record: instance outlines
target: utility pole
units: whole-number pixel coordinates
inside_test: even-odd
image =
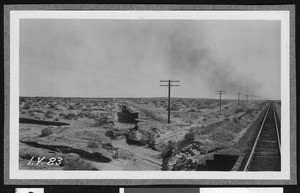
[[[248,101],[248,99],[249,95],[248,94],[244,95],[246,96],[247,103]]]
[[[240,95],[243,93],[240,91],[238,91],[234,93],[237,93],[238,106],[239,106],[240,100]]]
[[[215,94],[219,94],[220,96],[220,112],[221,110],[221,96],[222,94],[226,94],[226,91],[215,91]]]
[[[170,84],[173,82],[181,82],[178,80],[160,80],[160,82],[168,82],[168,85],[159,85],[162,86],[168,86],[168,124],[170,124],[170,114],[171,100],[171,96],[170,98],[171,94],[171,87],[174,86],[181,86],[179,85]]]
[[[240,95],[240,94],[243,92],[237,92],[238,96],[238,105],[239,107]]]

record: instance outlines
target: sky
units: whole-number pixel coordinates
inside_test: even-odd
[[[272,99],[280,99],[280,21],[249,20],[139,20],[67,19],[20,19],[20,43],[19,82],[20,96],[86,97],[167,97],[168,88],[160,86],[160,80],[180,80],[179,87],[171,87],[171,96],[175,97],[198,98],[218,98],[214,91],[223,90],[228,93],[223,98],[236,98],[236,91]]]

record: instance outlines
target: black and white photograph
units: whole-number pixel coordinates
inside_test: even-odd
[[[289,11],[121,11],[10,11],[10,168],[11,179],[225,179],[241,179],[286,180],[290,179],[290,84]]]

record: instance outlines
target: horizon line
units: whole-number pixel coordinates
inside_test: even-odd
[[[154,97],[95,97],[77,96],[19,96],[19,98],[53,98],[88,98],[93,99],[97,98],[102,99],[129,99],[134,98],[132,99],[149,98],[169,98],[167,97],[162,97],[158,96]],[[170,98],[175,98],[192,99],[212,99],[219,100],[219,98],[214,98],[196,97],[172,97]],[[281,101],[281,99],[256,99],[259,100],[263,101],[266,100]],[[239,99],[231,98],[224,98],[221,100],[237,100]],[[245,99],[240,99],[240,101],[243,101],[247,99]],[[251,101],[250,99],[249,101]]]

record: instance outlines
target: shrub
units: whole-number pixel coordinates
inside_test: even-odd
[[[62,117],[66,116],[66,114],[64,113],[59,113],[59,116]]]
[[[77,115],[73,113],[69,113],[65,115],[64,118],[65,119],[69,120],[74,119],[78,118],[77,117]]]
[[[39,113],[44,113],[43,110],[37,109],[35,109],[34,112]]]
[[[85,117],[86,117],[86,113],[81,111],[81,112],[78,113],[77,116],[82,118]]]
[[[112,156],[115,160],[116,159],[119,157],[118,150],[114,150],[113,152],[112,150]]]
[[[164,159],[171,156],[174,148],[175,146],[175,142],[171,141],[168,141],[167,145],[166,143],[164,147],[162,147],[161,153],[161,157]]]
[[[235,112],[236,114],[244,111],[243,109],[237,109]]]
[[[99,126],[104,125],[102,124],[107,124],[108,122],[108,117],[104,116],[105,115],[101,115],[97,118],[95,118],[96,125]]]
[[[75,109],[75,107],[70,105],[68,108],[68,109],[73,110]]]
[[[56,107],[56,105],[50,105],[50,108],[55,109]]]
[[[193,132],[189,132],[185,134],[184,139],[189,142],[193,142],[195,139],[194,133]]]
[[[48,127],[43,129],[41,134],[40,137],[45,137],[50,135],[53,134],[52,127]]]
[[[63,162],[64,170],[98,170],[91,162],[81,159],[79,155],[72,153],[68,154],[66,155],[68,156],[64,156]]]
[[[45,114],[48,115],[53,115],[55,113],[52,111],[48,110],[48,112],[47,110]]]
[[[55,121],[59,121],[59,117],[57,117],[53,120]]]
[[[239,118],[237,117],[235,117],[231,120],[235,123],[237,123]]]
[[[155,146],[155,139],[154,134],[148,134],[148,139],[147,144],[148,142],[148,147],[150,147],[150,148]]]
[[[249,109],[248,108],[245,112],[247,113],[245,114],[251,114],[253,110]]]
[[[88,141],[87,147],[92,148],[99,148],[99,143],[94,141]]]
[[[158,131],[158,128],[156,127],[151,127],[151,130],[155,133],[159,132]]]
[[[176,113],[175,112],[174,117],[180,117],[180,115]]]
[[[53,118],[54,116],[50,114],[45,114],[45,117],[48,118]]]
[[[34,116],[35,114],[33,110],[29,110],[28,113],[29,115]]]
[[[26,104],[23,106],[23,109],[30,109],[30,105]]]

